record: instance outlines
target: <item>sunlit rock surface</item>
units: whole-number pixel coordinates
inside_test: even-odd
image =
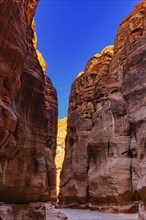
[[[32,23],[38,1],[36,0],[24,0],[20,1],[12,0],[6,0],[4,1],[0,1],[0,31],[1,29],[0,44],[1,49],[0,52],[0,202],[12,203],[16,203],[20,204],[25,203],[43,201],[56,201],[56,173],[54,161],[54,156],[57,131],[57,98],[56,91],[52,85],[50,79],[45,76],[43,71],[43,67],[39,61],[33,41],[34,35],[33,27]],[[48,133],[54,141],[54,148],[50,150],[50,145],[48,142]]]
[[[33,32],[33,37],[32,42],[33,40],[33,45],[36,50],[37,57],[40,64],[42,68],[44,74],[46,75],[46,70],[47,68],[46,63],[43,56],[39,50],[37,48],[37,40],[36,29],[36,25],[34,19],[33,19],[32,23],[31,27],[32,25],[32,29],[34,33]]]
[[[144,215],[146,204],[146,131],[145,104],[146,64],[146,3],[144,1],[135,7],[134,11],[124,19],[120,26],[115,39],[114,51],[112,46],[104,48],[101,53],[93,56],[86,65],[84,73],[73,82],[70,98],[68,120],[68,124],[65,153],[65,158],[61,175],[61,181],[59,198],[61,206],[85,207],[89,206],[92,209],[96,209],[101,211],[124,212],[137,212],[139,200],[143,201],[139,209],[140,210],[139,219],[145,219]]]
[[[61,172],[64,159],[65,149],[65,141],[67,130],[67,118],[62,118],[64,119],[59,119],[58,122],[58,128],[57,141],[56,154],[55,159],[56,171],[56,175],[57,183],[56,181],[57,187],[57,194],[59,193],[60,177],[60,172]]]

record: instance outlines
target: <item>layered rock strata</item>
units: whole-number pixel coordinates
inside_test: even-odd
[[[55,176],[55,166],[53,157],[55,150],[55,146],[57,131],[57,99],[56,92],[49,78],[47,78],[44,74],[37,55],[33,42],[34,33],[32,29],[32,25],[33,17],[39,0],[24,0],[20,1],[12,0],[6,0],[4,1],[0,1],[0,26],[1,30],[0,43],[0,202],[11,203],[25,203],[51,200],[56,201]],[[48,131],[54,142],[54,146],[53,151],[47,141]]]
[[[68,124],[65,153],[65,158],[61,175],[60,193],[59,195],[60,203],[64,206],[77,206],[84,207],[89,206],[101,210],[108,210],[116,212],[137,212],[137,204],[139,200],[143,200],[143,205],[139,206],[143,217],[144,213],[146,190],[146,172],[145,129],[146,120],[145,115],[145,95],[146,73],[146,4],[144,0],[143,2],[137,5],[132,13],[127,16],[121,24],[116,36],[114,49],[113,51],[111,46],[104,49],[101,54],[97,54],[89,60],[84,70],[75,81],[72,86],[70,98],[68,118]],[[140,218],[145,220],[145,217]]]

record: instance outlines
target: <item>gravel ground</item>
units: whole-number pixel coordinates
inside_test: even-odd
[[[103,213],[95,211],[84,210],[70,209],[64,208],[63,208],[59,209],[59,210],[67,215],[68,219],[69,220],[136,220],[138,219],[138,215],[136,214],[117,214]]]

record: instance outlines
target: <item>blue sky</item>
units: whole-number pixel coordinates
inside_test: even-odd
[[[108,0],[85,0],[64,1],[62,0],[40,0],[35,17],[37,31],[38,43],[37,47],[43,55],[47,64],[47,74],[51,79],[57,90],[59,109],[59,118],[67,117],[67,111],[68,107],[70,90],[72,84],[79,72],[83,71],[88,60],[95,54],[100,52],[106,46],[114,44],[114,40],[116,33],[121,21],[133,10],[135,5],[141,1],[137,0],[114,0],[116,1]]]

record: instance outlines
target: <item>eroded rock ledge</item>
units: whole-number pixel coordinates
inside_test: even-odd
[[[113,52],[111,46],[104,49],[101,54],[97,54],[89,60],[84,70],[73,83],[70,96],[68,120],[68,124],[65,153],[65,158],[61,175],[61,179],[59,199],[62,206],[83,207],[89,207],[100,210],[109,210],[115,212],[137,212],[139,202],[143,200],[143,205],[140,206],[141,217],[139,219],[146,219],[145,214],[146,210],[146,116],[145,112],[146,98],[145,100],[146,92],[145,88],[146,82],[146,2],[144,1],[135,7],[134,11],[128,15],[120,25],[116,36]]]

